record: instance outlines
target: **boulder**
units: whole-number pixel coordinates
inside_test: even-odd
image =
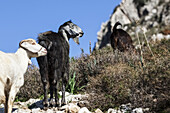
[[[84,107],[80,109],[78,113],[92,113],[85,107]]]
[[[103,113],[99,108],[95,110],[95,113]]]

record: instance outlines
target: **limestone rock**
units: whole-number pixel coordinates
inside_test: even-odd
[[[132,113],[143,113],[143,112],[142,108],[137,108],[133,110]]]
[[[78,113],[92,113],[85,107],[84,107],[80,109]]]
[[[95,110],[95,113],[103,113],[99,108]]]
[[[80,107],[73,103],[70,103],[66,105],[61,107],[59,110],[61,111],[65,111],[67,113],[78,113],[78,112],[80,109]]]
[[[112,29],[115,23],[118,21],[127,29],[123,28],[125,30],[129,29],[129,31],[128,33],[133,36],[136,28],[133,28],[132,25],[136,24],[138,27],[137,23],[139,23],[139,26],[145,27],[145,28],[149,29],[153,27],[160,26],[162,27],[162,25],[167,26],[169,26],[170,24],[170,0],[148,0],[142,4],[139,1],[135,0],[122,0],[122,1],[114,10],[109,20],[103,23],[102,23],[100,31],[97,34],[97,41],[95,45],[94,50],[96,49],[100,49],[106,46],[110,46],[110,36],[112,32]],[[128,29],[127,27],[128,25]]]
[[[74,104],[70,104],[69,107],[69,112],[72,113],[78,113],[79,109],[80,111],[80,107],[78,107],[78,106]]]
[[[109,108],[107,112],[108,113],[122,113],[120,111],[110,108]]]
[[[159,34],[153,34],[151,38],[151,40],[155,41],[153,42],[160,41],[163,39],[167,39],[166,40],[170,39],[170,35],[164,35],[161,33],[157,33]]]

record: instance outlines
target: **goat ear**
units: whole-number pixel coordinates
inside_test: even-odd
[[[71,18],[68,22],[72,23],[72,22]]]
[[[36,42],[33,42],[29,40],[24,40],[20,42],[19,46],[33,53],[38,53],[41,48],[41,46],[35,46],[36,44]]]

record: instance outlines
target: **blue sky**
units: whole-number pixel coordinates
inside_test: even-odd
[[[38,34],[50,30],[57,32],[60,25],[69,20],[72,20],[76,24],[81,27],[84,32],[84,36],[80,38],[80,45],[76,45],[71,39],[70,42],[70,56],[79,57],[81,53],[81,48],[83,48],[85,53],[89,54],[89,40],[92,44],[92,49],[97,39],[97,33],[100,29],[101,23],[107,21],[112,13],[114,8],[122,1],[120,0],[10,0],[12,1],[5,0],[1,0],[0,3],[0,51],[8,52],[9,53],[13,53],[17,51],[19,43],[21,40],[29,38],[37,39]],[[31,61],[36,64],[35,58]]]

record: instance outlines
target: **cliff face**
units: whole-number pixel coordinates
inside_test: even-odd
[[[129,33],[134,32],[135,29],[132,30],[131,27],[137,27],[136,22],[138,22],[140,26],[144,27],[147,29],[154,27],[170,26],[170,0],[122,0],[122,1],[114,10],[109,20],[104,23],[102,23],[101,28],[101,30],[96,34],[98,35],[96,44],[94,48],[95,49],[99,49],[106,46],[110,46],[110,37],[112,28],[117,21],[121,22],[124,26],[124,30],[127,30],[128,28]]]

